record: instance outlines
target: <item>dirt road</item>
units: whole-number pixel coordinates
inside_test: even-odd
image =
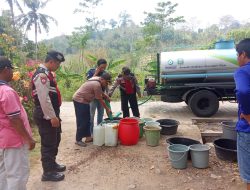
[[[109,190],[125,190],[129,189],[146,190],[156,189],[173,190],[217,190],[221,189],[230,190],[237,190],[244,189],[244,185],[241,181],[238,173],[237,164],[225,162],[218,159],[215,155],[214,148],[211,149],[210,154],[209,168],[205,169],[199,169],[193,168],[191,162],[188,163],[188,168],[183,170],[177,170],[172,168],[168,156],[166,148],[167,146],[166,140],[167,136],[162,136],[159,147],[147,147],[144,136],[136,146],[125,146],[119,145],[116,147],[98,147],[90,144],[85,148],[79,147],[74,144],[75,140],[75,120],[73,104],[69,102],[64,102],[62,108],[63,129],[62,140],[59,150],[58,161],[67,165],[67,169],[65,173],[65,180],[61,182],[40,182],[42,172],[39,160],[36,165],[31,168],[31,173],[28,184],[28,190]],[[175,119],[181,122],[181,124],[191,124],[191,119],[195,117],[189,110],[185,103],[172,104],[160,102],[148,102],[140,107],[141,117],[151,117],[156,119],[169,118]],[[232,103],[223,103],[214,118],[227,118],[236,119],[237,111],[237,105]],[[120,111],[120,103],[116,102],[111,105],[114,112]]]

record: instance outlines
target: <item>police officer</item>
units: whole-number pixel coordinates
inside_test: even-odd
[[[64,179],[64,174],[59,172],[66,171],[66,166],[58,164],[56,161],[56,157],[58,152],[58,149],[61,138],[61,122],[60,115],[61,97],[59,89],[57,88],[57,84],[52,72],[56,71],[59,67],[61,62],[65,61],[63,54],[59,52],[55,51],[49,51],[46,56],[45,63],[39,65],[32,78],[32,94],[34,101],[35,106],[34,111],[34,119],[39,129],[39,133],[41,138],[41,159],[43,170],[42,181],[60,181]]]

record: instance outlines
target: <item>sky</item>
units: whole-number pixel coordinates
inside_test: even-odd
[[[228,15],[232,15],[235,19],[241,21],[245,21],[250,20],[250,16],[249,12],[250,2],[249,0],[172,0],[171,3],[178,3],[178,6],[174,9],[176,10],[175,15],[178,16],[184,16],[185,20],[190,21],[191,18],[196,17],[199,21],[200,27],[205,27],[215,23],[216,25],[222,16]],[[84,17],[82,13],[78,13],[74,14],[73,12],[78,6],[79,0],[50,0],[45,8],[40,12],[48,15],[54,17],[58,22],[58,26],[53,23],[50,24],[50,30],[47,35],[45,31],[41,31],[44,33],[39,34],[38,40],[47,39],[64,34],[71,34],[75,27],[84,26]],[[101,19],[109,20],[113,18],[113,19],[118,20],[118,16],[120,12],[125,11],[130,14],[133,21],[138,24],[144,20],[145,16],[143,13],[144,11],[149,12],[154,12],[158,2],[163,2],[160,0],[102,0],[102,4],[95,11],[95,15]],[[6,0],[0,0],[0,12],[5,9],[8,9],[8,5],[6,4]],[[28,33],[29,39],[34,40],[34,36],[32,31]]]

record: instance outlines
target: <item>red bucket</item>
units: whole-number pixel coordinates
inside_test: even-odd
[[[131,118],[125,118],[120,120],[118,134],[120,141],[121,144],[124,145],[133,145],[137,144],[137,143],[139,139],[139,121],[137,119]]]

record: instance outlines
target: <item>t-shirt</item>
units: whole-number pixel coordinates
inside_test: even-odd
[[[125,78],[124,82],[125,80],[125,88],[126,94],[133,94],[134,92],[133,86],[131,80],[126,80]]]
[[[0,81],[0,147],[1,149],[8,148],[16,148],[21,146],[25,143],[23,138],[17,133],[16,129],[12,127],[10,121],[10,117],[19,115],[22,120],[23,120],[24,126],[29,134],[31,135],[32,134],[28,119],[27,114],[22,105],[19,98],[18,94],[9,86],[8,86],[6,82],[2,81]]]
[[[241,113],[248,115],[250,114],[250,99],[249,101],[250,93],[250,62],[239,68],[235,71],[234,77],[236,86],[235,93],[236,91],[236,97],[239,105],[238,108],[238,121],[236,125],[236,130],[240,132],[246,132],[250,133],[250,126],[248,122],[244,119],[239,117]]]
[[[103,93],[101,85],[99,81],[99,77],[92,77],[91,79],[87,81],[77,90],[73,96],[73,100],[80,103],[88,104],[95,99],[102,99],[102,93]]]

